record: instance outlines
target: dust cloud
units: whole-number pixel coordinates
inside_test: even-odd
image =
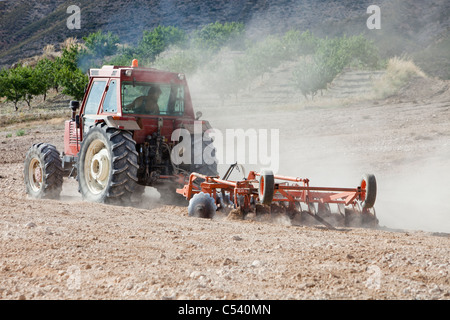
[[[385,226],[393,228],[441,232],[450,233],[450,203],[449,199],[450,187],[450,170],[448,170],[448,156],[447,160],[443,158],[438,158],[426,159],[414,166],[407,166],[399,169],[397,173],[380,175],[378,193],[378,197],[376,208],[381,220]]]
[[[381,225],[390,228],[450,232],[450,204],[447,199],[450,188],[450,171],[446,165],[446,155],[433,155],[411,163],[394,164],[388,155],[383,154],[383,143],[394,130],[389,131],[397,125],[390,121],[398,115],[394,112],[383,116],[379,115],[385,110],[362,111],[365,107],[355,110],[321,110],[310,107],[301,95],[292,95],[289,101],[277,86],[276,69],[264,76],[245,83],[235,96],[220,97],[220,89],[209,86],[208,79],[226,76],[224,70],[240,58],[242,53],[230,50],[223,50],[207,61],[214,61],[210,68],[203,68],[187,77],[195,111],[203,111],[202,119],[208,120],[214,128],[225,133],[225,129],[279,129],[279,174],[311,179],[310,186],[339,187],[357,187],[363,174],[372,173],[377,177],[378,191],[375,207]],[[246,36],[256,42],[261,41],[269,34],[281,34],[288,30],[286,21],[292,21],[292,28],[300,21],[298,30],[305,31],[301,26],[310,25],[314,35],[321,36],[328,34],[330,26],[336,27],[331,36],[350,35],[364,33],[378,44],[383,55],[402,54],[399,47],[404,51],[417,50],[419,46],[426,46],[432,38],[428,28],[414,33],[415,24],[426,25],[435,24],[439,11],[439,5],[433,6],[430,12],[414,20],[411,14],[417,4],[403,4],[399,1],[379,3],[382,15],[381,30],[370,32],[365,27],[365,20],[368,16],[363,9],[373,3],[368,0],[367,5],[357,4],[362,8],[360,16],[344,17],[344,12],[335,12],[329,7],[331,23],[327,26],[308,22],[308,8],[321,5],[306,1],[290,12],[282,11],[278,5],[268,4],[269,8],[263,13],[255,14],[252,20],[246,23]],[[242,179],[251,170],[259,171],[264,167],[259,163],[252,165],[244,163],[245,174],[236,173],[236,179]],[[231,163],[221,163],[218,170],[222,176]],[[284,27],[273,22],[284,20]],[[283,75],[289,77],[289,65]],[[403,43],[396,49],[392,45],[396,43]],[[404,156],[414,158],[414,154],[409,153]],[[373,150],[382,150],[377,156]],[[289,87],[285,77],[283,85]],[[346,17],[346,23],[339,23]]]

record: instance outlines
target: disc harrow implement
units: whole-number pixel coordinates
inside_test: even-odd
[[[322,224],[331,229],[338,226],[357,227],[378,227],[378,221],[374,207],[377,189],[375,176],[371,174],[363,175],[359,185],[353,188],[310,186],[310,179],[277,175],[268,169],[260,172],[250,171],[247,178],[237,181],[228,180],[229,174],[236,165],[232,165],[223,178],[216,176],[209,176],[194,172],[190,176],[188,181],[183,188],[177,189],[177,193],[181,194],[189,201],[188,214],[195,217],[212,218],[217,211],[229,213],[233,211],[243,217],[251,213],[257,215],[284,212],[291,220],[293,224]]]

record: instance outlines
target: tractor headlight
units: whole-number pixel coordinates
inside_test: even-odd
[[[125,73],[126,76],[130,77],[132,74],[132,70],[126,70]]]

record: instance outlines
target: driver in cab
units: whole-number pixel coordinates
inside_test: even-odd
[[[148,91],[147,96],[141,96],[135,99],[133,102],[125,107],[129,109],[133,109],[135,114],[159,114],[160,110],[159,111],[158,101],[160,96],[162,92],[159,86],[152,86]]]

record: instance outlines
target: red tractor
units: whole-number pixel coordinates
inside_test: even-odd
[[[63,177],[76,177],[79,185],[79,191],[85,200],[104,203],[127,204],[132,196],[142,194],[145,186],[153,186],[161,192],[172,192],[176,195],[176,189],[183,186],[193,171],[212,177],[218,175],[216,162],[193,161],[193,148],[200,138],[202,149],[213,146],[203,134],[210,126],[208,122],[199,120],[201,113],[194,114],[191,98],[184,74],[139,67],[134,59],[131,67],[104,66],[100,69],[91,69],[89,80],[82,102],[71,101],[72,117],[65,122],[64,150],[61,154],[53,145],[45,143],[34,144],[29,150],[25,159],[24,176],[27,194],[36,198],[57,198],[62,190]],[[183,129],[191,134],[192,138],[190,142],[191,150],[187,150],[186,146],[176,149],[176,145],[183,141],[183,137],[174,137],[177,129]],[[175,150],[178,157],[189,151],[192,161],[175,163],[172,156]],[[200,135],[194,132],[199,125],[201,129]],[[210,153],[214,156],[214,150]]]

